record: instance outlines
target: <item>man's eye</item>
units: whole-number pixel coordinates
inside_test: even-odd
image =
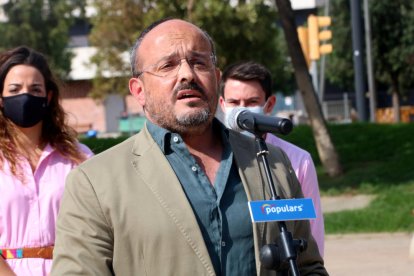
[[[174,69],[177,65],[177,63],[175,62],[167,62],[163,64],[158,67],[158,71],[166,71]]]
[[[194,67],[199,68],[204,68],[208,67],[207,64],[207,62],[205,60],[201,59],[193,59],[195,60],[191,60],[190,62]]]

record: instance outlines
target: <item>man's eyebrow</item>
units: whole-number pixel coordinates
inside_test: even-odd
[[[156,64],[157,64],[164,61],[169,60],[172,58],[176,57],[176,54],[174,53],[170,53],[172,54],[169,54],[165,56],[160,57],[155,63]]]
[[[202,51],[204,52],[198,51],[189,51],[190,54],[194,56],[205,56],[206,54],[210,54],[210,52]]]
[[[204,56],[209,53],[207,52],[203,52],[190,50],[185,54],[192,56]],[[173,57],[180,57],[180,53],[176,52],[173,52],[161,58],[163,59],[167,59]]]
[[[237,101],[241,101],[239,99],[229,98],[224,99],[227,101],[236,102]]]
[[[260,97],[258,96],[256,97],[251,97],[245,100],[248,100],[246,101],[260,100]]]

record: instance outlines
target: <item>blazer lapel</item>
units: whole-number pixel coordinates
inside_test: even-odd
[[[145,126],[136,137],[132,151],[133,156],[132,161],[136,171],[143,180],[144,184],[150,189],[156,198],[172,220],[207,270],[214,274],[214,270],[200,230],[192,209],[178,179],[166,158],[154,140],[153,139]]]
[[[239,173],[249,201],[259,200],[263,200],[270,197],[266,196],[268,189],[265,185],[268,184],[263,182],[264,178],[262,177],[261,172],[256,159],[256,153],[254,145],[250,138],[248,138],[243,135],[229,130],[229,138],[234,154],[236,162],[238,166]],[[255,223],[253,225],[254,241],[257,275],[261,275],[261,265],[259,259],[260,253],[260,249],[265,240],[267,225],[266,223]]]
[[[229,139],[235,158],[238,167],[239,173],[248,197],[248,201],[255,200],[264,200],[267,189],[262,182],[263,179],[257,163],[256,156],[256,151],[254,150],[254,146],[252,142],[249,138],[245,137],[241,134],[229,131],[230,136]]]

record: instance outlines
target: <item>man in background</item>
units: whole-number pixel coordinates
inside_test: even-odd
[[[220,87],[221,96],[219,102],[224,115],[229,114],[232,109],[236,107],[245,107],[251,112],[261,114],[266,114],[270,115],[276,103],[276,98],[272,93],[272,78],[268,69],[261,64],[251,61],[232,64],[223,71]],[[305,198],[312,198],[317,216],[316,220],[310,220],[312,234],[317,242],[320,254],[324,256],[324,222],[321,207],[318,183],[316,171],[310,154],[306,151],[272,134],[268,133],[265,138],[266,142],[279,147],[285,151],[291,162],[292,166],[301,185]]]

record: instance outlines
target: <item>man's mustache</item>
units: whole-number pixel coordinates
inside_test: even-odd
[[[179,91],[184,90],[195,90],[201,93],[204,98],[207,98],[204,89],[197,84],[198,83],[192,82],[188,82],[184,83],[180,83],[180,84],[173,92],[175,98]]]

